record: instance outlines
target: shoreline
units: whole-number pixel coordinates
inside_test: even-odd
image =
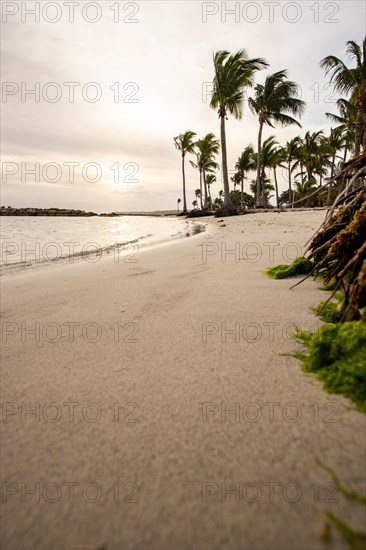
[[[2,207],[0,210],[0,216],[9,217],[72,217],[127,217],[131,216],[152,217],[173,217],[182,218],[184,214],[175,210],[169,210],[145,212],[146,211],[130,212],[120,212],[98,213],[72,209],[36,208],[24,208]],[[252,208],[239,215],[243,215],[257,213],[264,213],[293,212],[295,208],[281,208],[273,207],[271,208]],[[295,211],[316,211],[327,210],[329,207],[324,206],[322,207],[296,207]],[[210,211],[207,217],[213,217],[216,211]],[[186,213],[186,215],[195,211],[200,212],[200,209],[194,209]]]
[[[83,260],[89,263],[94,263],[106,256],[117,258],[117,262],[130,254],[157,247],[185,238],[191,238],[204,231],[208,220],[200,218],[200,220],[185,220],[187,224],[187,228],[173,235],[160,235],[159,237],[155,234],[137,237],[125,242],[119,242],[102,246],[97,249],[90,251],[83,251],[72,254],[53,257],[45,259],[37,259],[36,261],[28,263],[24,262],[11,263],[7,265],[2,263],[0,266],[0,278],[11,274],[24,273],[30,270],[39,269],[58,265],[73,264]],[[130,251],[127,249],[136,246],[137,250]],[[184,221],[178,218],[177,221]]]
[[[325,297],[312,279],[289,291],[292,280],[271,280],[262,273],[269,266],[290,262],[318,228],[326,213],[294,211],[286,216],[259,214],[205,220],[207,230],[193,238],[182,239],[140,253],[137,263],[103,261],[29,272],[3,279],[3,322],[8,335],[2,347],[2,402],[41,406],[39,423],[12,409],[3,425],[2,467],[4,480],[21,484],[78,482],[73,505],[64,495],[50,507],[46,500],[21,502],[20,493],[9,497],[4,507],[3,545],[32,548],[144,548],[273,548],[273,541],[283,550],[321,550],[324,544],[319,535],[327,510],[351,522],[354,527],[362,528],[363,509],[336,492],[336,500],[328,501],[330,477],[318,464],[318,460],[331,467],[346,486],[362,493],[365,458],[361,444],[365,423],[364,415],[350,408],[351,402],[343,396],[327,394],[313,376],[304,375],[296,359],[286,356],[302,348],[290,338],[295,324],[307,331],[320,322],[309,309]],[[92,505],[84,500],[80,488],[93,481],[103,487],[102,499]],[[231,491],[237,483],[261,488],[261,497],[251,501],[251,489],[237,501]],[[81,411],[88,402],[99,406],[102,416],[97,422],[86,420]],[[282,489],[290,484],[299,486],[302,496],[295,502],[283,497]],[[61,418],[53,422],[46,418],[45,404],[60,405]],[[334,530],[329,550],[345,550],[347,545]],[[71,423],[64,403],[75,402],[75,419]],[[124,501],[132,489],[125,484],[132,484],[138,504]],[[268,483],[275,484],[274,502],[268,499]],[[119,504],[113,498],[114,483],[120,488]],[[39,535],[39,516],[49,529]],[[115,403],[119,403],[121,416],[115,420]],[[316,498],[313,487],[318,487],[320,498]],[[223,482],[227,488],[226,496],[221,492]],[[79,521],[70,522],[71,515]]]

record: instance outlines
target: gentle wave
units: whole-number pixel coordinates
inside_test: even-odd
[[[63,261],[73,262],[78,259],[84,259],[90,262],[98,261],[104,254],[113,254],[117,262],[122,257],[131,257],[135,255],[140,248],[159,244],[174,239],[191,236],[204,230],[205,225],[172,218],[165,218],[132,216],[108,218],[30,217],[1,217],[1,248],[0,273]]]

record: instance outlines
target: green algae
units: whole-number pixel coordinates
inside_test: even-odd
[[[351,549],[356,550],[364,550],[366,541],[366,533],[354,529],[341,519],[331,512],[327,512],[327,516],[334,525],[344,540],[347,542]],[[340,481],[338,477],[332,469],[321,462],[322,461],[317,460],[318,464],[326,471],[329,473],[339,492],[347,498],[356,502],[362,505],[366,505],[366,498],[364,495],[352,490],[346,488]]]
[[[331,393],[337,393],[342,394],[352,399],[358,410],[366,412],[366,324],[361,321],[352,321],[343,323],[322,325],[315,333],[305,332],[298,329],[294,337],[303,343],[307,349],[308,354],[295,354],[302,362],[303,371],[316,373],[317,378],[323,382],[325,389]]]
[[[318,463],[323,469],[329,473],[332,479],[340,493],[341,493],[348,498],[357,502],[361,504],[366,505],[366,497],[363,495],[351,490],[347,489],[340,481],[338,477],[334,471],[329,467],[322,463],[321,461],[317,460]]]
[[[297,257],[290,265],[282,264],[269,268],[265,272],[270,278],[277,279],[282,279],[290,277],[297,275],[307,275],[312,272],[313,267],[313,263],[305,257]]]
[[[321,301],[318,305],[311,309],[317,314],[320,319],[327,323],[336,323],[340,321],[340,312],[336,303],[328,301]]]
[[[328,512],[327,516],[332,522],[335,526],[343,538],[349,545],[351,549],[356,550],[364,550],[366,543],[366,533],[355,530],[342,520],[336,516],[332,512]]]

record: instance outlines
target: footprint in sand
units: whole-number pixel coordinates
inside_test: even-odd
[[[138,276],[148,274],[154,273],[156,271],[154,270],[143,270],[143,268],[132,268],[130,269],[135,271],[137,272],[128,274],[128,277]]]

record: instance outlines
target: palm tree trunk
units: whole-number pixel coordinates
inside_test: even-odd
[[[257,193],[256,206],[260,208],[263,204],[262,198],[261,179],[261,163],[262,141],[262,137],[263,123],[260,123],[259,128],[258,137],[258,141],[257,164]]]
[[[348,152],[348,146],[346,145],[344,149],[343,164],[345,164]]]
[[[291,157],[289,157],[288,162],[288,170],[289,178],[288,176],[289,182],[289,203],[291,203],[293,202],[292,191],[291,171]]]
[[[243,198],[244,182],[244,175],[242,172],[241,177],[241,196],[240,201],[241,209],[243,212],[244,207]]]
[[[202,170],[199,171],[200,175],[200,198],[201,210],[203,209],[202,196]]]
[[[231,208],[232,206],[228,176],[227,159],[226,137],[225,126],[225,110],[220,109],[220,135],[221,139],[222,161],[222,167],[224,190],[224,204],[225,208]]]
[[[334,175],[335,165],[335,153],[332,158],[331,173],[331,177],[332,179]]]
[[[331,182],[328,186],[327,202],[327,206],[330,206],[331,202],[331,192],[332,184]],[[335,153],[332,158],[331,173],[330,175],[331,179],[332,179],[334,175],[335,163]]]
[[[304,164],[300,163],[301,177],[302,186],[304,183],[304,176],[303,169],[303,165]]]
[[[203,176],[204,192],[205,195],[203,209],[207,209],[208,207],[208,193],[207,189],[206,176],[205,169],[203,166],[202,175]],[[202,197],[202,192],[201,195]],[[201,200],[202,202],[202,199]]]
[[[362,105],[359,104],[357,107],[356,117],[355,130],[355,156],[358,156],[360,152],[362,136],[362,124],[363,112]]]
[[[338,193],[339,193],[344,189],[346,180],[346,174],[344,174],[342,178],[342,179]],[[346,162],[348,151],[348,146],[346,145],[344,149],[343,161],[342,170],[344,167],[344,165]]]
[[[211,194],[210,187],[208,184],[208,188],[209,204],[209,209],[212,210],[212,199]]]
[[[266,207],[266,209],[268,205],[265,196],[265,184],[266,176],[264,166],[262,166],[261,169],[261,180],[260,178],[261,184],[261,198],[262,206]]]
[[[185,176],[185,172],[184,159],[185,155],[186,154],[182,153],[182,166],[183,184],[183,212],[187,212],[186,193]]]
[[[279,202],[278,187],[277,174],[276,170],[276,166],[275,165],[273,169],[274,171],[274,179],[275,183],[276,201],[276,205],[278,209],[279,207]]]

